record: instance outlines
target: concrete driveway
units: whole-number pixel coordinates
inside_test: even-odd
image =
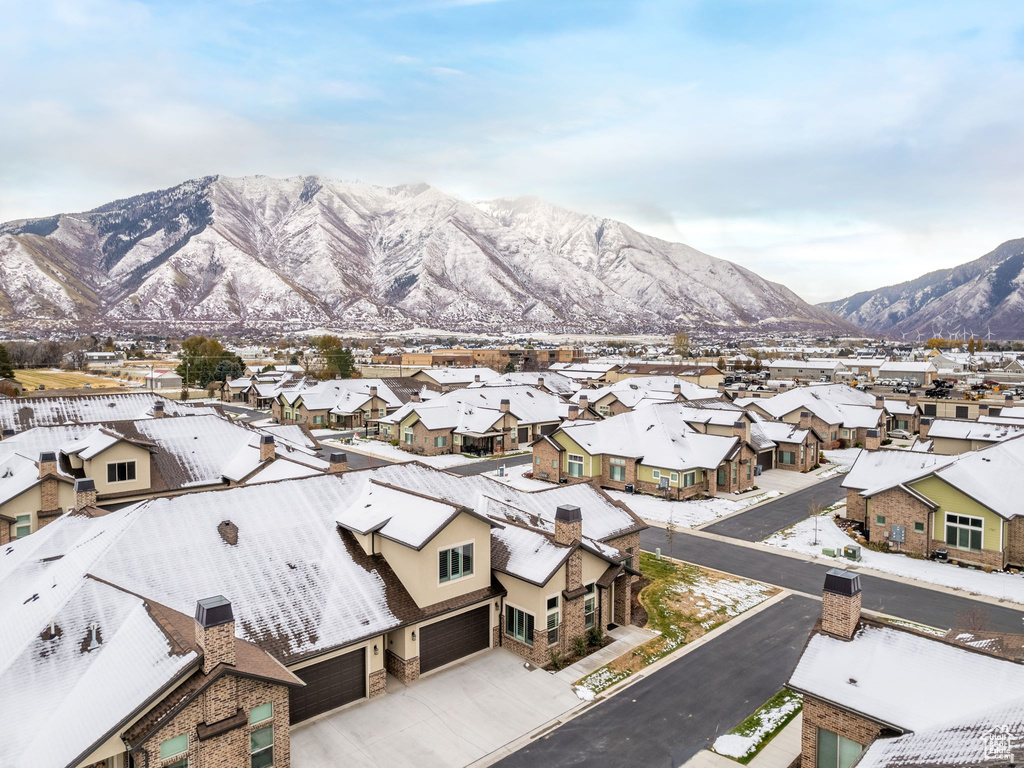
[[[571,685],[542,670],[527,671],[521,658],[503,649],[494,649],[425,677],[406,687],[389,675],[386,695],[345,708],[291,729],[291,763],[294,768],[433,768],[456,768],[470,764],[516,740],[582,703],[572,691]]]

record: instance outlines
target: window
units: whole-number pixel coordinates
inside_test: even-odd
[[[791,451],[779,451],[779,463],[785,465],[794,465],[796,461],[795,456],[795,452]]]
[[[439,551],[439,581],[443,583],[471,575],[473,571],[473,543],[463,545]]]
[[[273,724],[251,731],[250,736],[251,768],[270,768],[273,764]]]
[[[438,448],[442,448],[447,446],[447,436],[440,436],[434,438],[433,443],[434,447]]]
[[[31,515],[20,515],[16,517],[16,527],[15,532],[16,538],[27,536],[31,533]]]
[[[598,406],[598,410],[599,414],[606,417],[610,415],[610,410],[609,406],[605,405],[600,405],[602,406]]]
[[[547,638],[548,646],[558,642],[559,636],[558,628],[559,624],[559,598],[557,595],[547,599],[546,606],[547,613],[546,618]]]
[[[834,430],[831,433],[831,442],[835,442],[837,438],[837,432],[838,431]]]
[[[678,485],[679,479],[679,474],[676,472],[672,472],[670,476],[670,479],[673,484]]]
[[[552,469],[557,470],[558,468],[558,464],[557,460],[552,460]]]
[[[110,483],[132,481],[136,479],[136,461],[107,463],[107,482]]]
[[[969,410],[967,406],[955,406],[955,418],[960,419],[969,419]]]
[[[695,485],[696,479],[696,472],[688,472],[683,475],[683,483],[684,487],[691,487]]]
[[[584,607],[585,627],[588,629],[593,627],[595,623],[596,605],[596,594],[595,583],[586,585],[586,596],[584,602]]]
[[[160,758],[162,762],[173,758],[180,758],[169,764],[162,763],[162,768],[187,768],[188,764],[188,734],[183,734],[171,739],[163,741],[160,745]]]
[[[816,768],[850,768],[863,751],[863,747],[857,743],[826,730],[819,728],[817,732],[817,763]]]
[[[386,415],[386,409],[384,408],[379,408],[378,411],[378,418],[384,418]]]
[[[978,551],[982,549],[983,537],[983,519],[979,518],[947,513],[946,518],[946,541],[947,545],[962,549]]]
[[[250,711],[249,722],[252,725],[258,724],[270,719],[273,717],[273,704],[268,702],[268,703],[255,707]]]
[[[619,458],[609,458],[610,465],[609,474],[611,480],[614,481],[624,482],[626,478],[626,463],[625,459]]]
[[[921,521],[914,521],[914,531],[918,533],[923,533],[925,530],[925,523]]]
[[[322,415],[316,415],[313,419],[313,423],[318,425],[323,423],[323,419]]]
[[[570,477],[583,477],[583,455],[568,454],[567,458],[568,464],[568,473]]]
[[[534,616],[511,606],[506,605],[506,623],[505,630],[507,635],[516,639],[529,645],[533,645],[534,624]]]
[[[875,521],[877,525],[886,525],[886,515],[875,515]]]
[[[534,459],[534,463],[535,465],[539,465],[540,463],[540,459],[539,457],[535,457]]]
[[[403,435],[403,440],[407,445],[412,445],[414,440],[412,428],[405,428]]]
[[[933,417],[937,415],[936,404],[932,403],[926,403],[924,406],[924,415]]]
[[[655,470],[652,470],[652,476],[655,481],[656,481],[660,480],[661,476],[661,471],[657,469],[653,469]]]

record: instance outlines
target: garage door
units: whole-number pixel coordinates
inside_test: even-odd
[[[764,470],[772,469],[772,451],[765,451],[757,455],[757,465],[761,467]]]
[[[420,669],[422,673],[441,666],[478,651],[489,647],[489,606],[482,607],[421,628],[420,636]]]
[[[290,722],[296,723],[364,697],[366,692],[365,651],[361,649],[299,670],[294,673],[307,684],[303,687],[290,689]]]

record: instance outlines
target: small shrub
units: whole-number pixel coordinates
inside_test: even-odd
[[[880,444],[881,446],[885,446],[889,445],[893,442],[891,438],[887,438],[883,440],[882,440]]]
[[[886,552],[890,551],[887,541],[868,541],[863,545],[872,551],[881,552]]]
[[[863,443],[859,441],[857,442],[856,442],[854,446],[855,448],[862,449],[863,447]]]
[[[599,626],[596,625],[588,630],[587,639],[588,644],[592,647],[598,647],[602,644],[603,634]]]
[[[821,467],[820,463],[815,463],[812,468],[814,470],[816,470],[820,468]]]
[[[561,670],[565,665],[565,660],[561,653],[557,650],[553,650],[551,653],[551,666],[556,670]]]
[[[585,655],[588,649],[587,638],[584,636],[578,636],[572,641],[573,652],[577,658]]]
[[[760,490],[758,485],[753,485],[751,489],[751,490],[756,491]]]
[[[394,447],[398,447],[399,443],[399,439],[393,439],[390,441],[390,445]]]

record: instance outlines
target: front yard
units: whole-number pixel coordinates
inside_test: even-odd
[[[837,525],[831,512],[840,511],[845,507],[844,503],[827,510],[822,515],[810,517],[765,539],[763,543],[801,553],[849,567],[866,568],[968,592],[1024,604],[1024,575],[999,572],[988,573],[892,552],[878,552],[862,546],[862,559],[858,564],[841,557],[830,557],[822,553],[824,548],[841,552],[843,546],[858,543]]]
[[[760,707],[749,717],[729,732],[717,738],[713,746],[713,751],[736,760],[743,764],[748,764],[772,738],[780,732],[802,710],[802,695],[783,689]]]
[[[579,680],[577,685],[595,693],[599,693],[688,643],[692,642],[744,612],[775,595],[780,591],[770,586],[730,576],[711,570],[642,552],[640,558],[641,571],[647,583],[640,593],[639,600],[648,617],[647,628],[659,632],[658,636]]]

